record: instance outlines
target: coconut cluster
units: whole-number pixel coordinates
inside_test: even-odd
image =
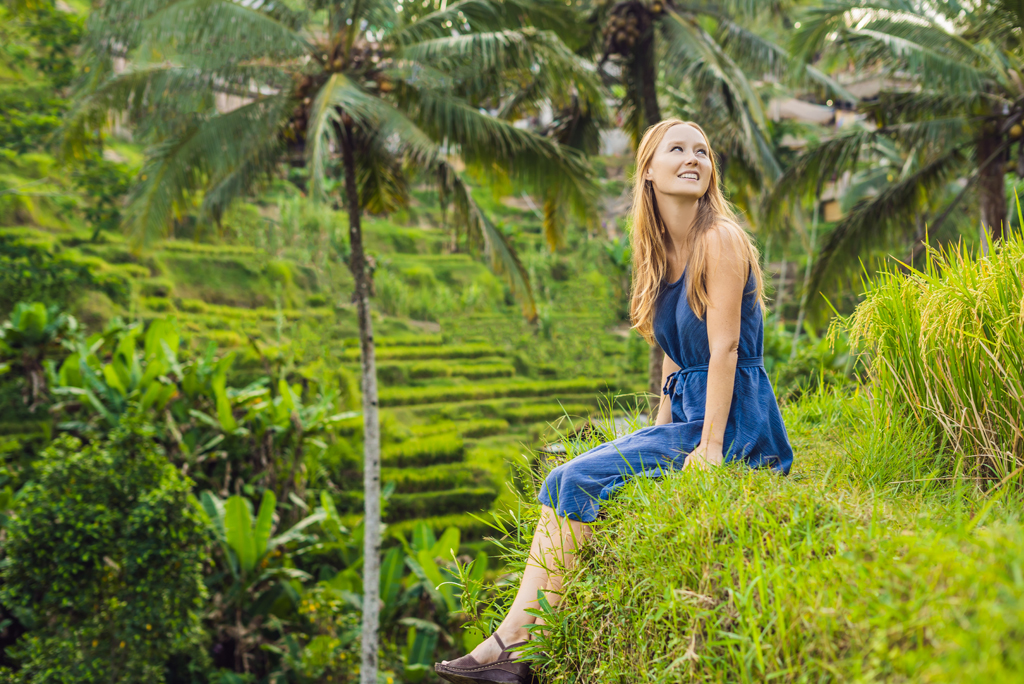
[[[284,137],[293,143],[304,139],[308,124],[310,108],[318,90],[332,73],[343,71],[362,72],[364,87],[384,94],[392,92],[396,84],[385,75],[383,68],[391,62],[383,57],[382,47],[379,43],[361,42],[352,47],[347,63],[341,56],[340,45],[330,54],[323,54],[323,71],[312,74],[303,74],[296,77],[294,95],[297,104],[285,128]],[[346,125],[351,125],[352,120],[346,113],[341,118]]]
[[[603,33],[605,44],[605,53],[609,55],[616,54],[626,56],[630,55],[643,36],[650,28],[653,18],[661,15],[664,11],[664,6],[661,0],[655,0],[648,5],[640,2],[621,2],[615,5],[610,11],[608,21],[604,28]]]

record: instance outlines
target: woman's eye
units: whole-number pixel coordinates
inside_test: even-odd
[[[682,151],[682,147],[678,145],[673,145],[670,151],[674,151],[678,150]]]
[[[696,151],[698,154],[702,154],[706,156],[707,154],[706,150],[700,149]]]

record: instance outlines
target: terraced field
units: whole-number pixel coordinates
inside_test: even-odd
[[[514,499],[506,484],[514,481],[513,464],[528,465],[535,457],[534,447],[554,435],[555,429],[584,421],[597,408],[598,396],[624,389],[602,378],[538,379],[517,376],[515,357],[492,344],[444,344],[442,336],[424,337],[421,345],[394,344],[385,337],[380,345],[382,421],[394,440],[383,451],[383,483],[395,486],[384,513],[394,532],[406,531],[416,519],[425,519],[438,530],[453,524],[470,533],[483,533],[487,526],[470,515]],[[353,477],[347,499],[354,514],[361,503],[361,480]],[[390,361],[414,356],[415,361]],[[356,374],[355,363],[348,368]]]
[[[402,533],[423,518],[438,531],[454,523],[470,538],[481,536],[488,528],[472,515],[514,502],[515,465],[526,465],[536,458],[534,450],[562,429],[585,420],[597,408],[600,397],[637,391],[643,387],[643,352],[631,339],[614,330],[615,318],[603,278],[565,278],[565,258],[532,249],[540,238],[526,222],[519,226],[518,246],[533,275],[541,312],[538,324],[528,324],[501,280],[467,253],[444,254],[449,239],[443,230],[428,226],[406,227],[370,219],[366,237],[378,262],[374,318],[382,412],[384,484],[389,495],[384,512],[392,533]],[[104,235],[99,243],[89,241],[84,231],[66,226],[0,228],[0,238],[9,249],[32,249],[86,269],[107,286],[82,295],[74,312],[95,330],[115,316],[144,322],[172,315],[195,355],[215,344],[218,353],[236,353],[229,382],[239,388],[265,375],[337,390],[341,410],[358,410],[359,353],[350,279],[344,264],[295,241],[271,252],[253,245],[168,240],[138,254],[118,235]],[[358,417],[342,427],[340,438],[348,442],[342,462],[330,464],[333,481],[343,483],[336,495],[342,511],[355,518],[362,507],[361,429]]]

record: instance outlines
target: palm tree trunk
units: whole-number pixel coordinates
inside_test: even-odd
[[[661,121],[660,107],[657,100],[656,81],[656,61],[654,41],[655,33],[655,27],[651,25],[638,45],[634,58],[639,61],[638,70],[641,82],[640,89],[644,111],[644,115],[647,126],[653,126]]]
[[[377,684],[379,613],[380,608],[379,591],[381,521],[380,500],[380,444],[377,379],[375,365],[375,352],[369,303],[370,286],[362,240],[360,219],[361,215],[350,127],[346,125],[340,138],[344,166],[346,201],[349,218],[349,232],[351,251],[349,266],[355,281],[355,295],[360,338],[364,424],[364,544],[361,684]]]
[[[989,235],[993,242],[1001,240],[1007,217],[1007,206],[1004,182],[1004,165],[1001,159],[994,161],[981,170],[978,179],[981,222],[982,254],[987,254],[989,250]],[[976,155],[979,165],[990,158],[998,150],[1003,140],[997,135],[983,135],[976,142]]]
[[[639,62],[636,70],[640,78],[639,86],[646,124],[651,127],[661,121],[661,115],[656,92],[656,69],[654,45],[654,28],[652,25],[638,46],[633,58]],[[649,381],[649,391],[656,399],[660,399],[662,391],[662,368],[665,354],[656,341],[650,348],[648,369]]]

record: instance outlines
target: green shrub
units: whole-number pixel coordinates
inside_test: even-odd
[[[265,268],[267,275],[272,282],[280,284],[287,287],[293,284],[293,274],[290,266],[288,262],[279,260],[274,260],[267,263]]]
[[[84,446],[71,436],[58,439],[41,455],[37,478],[22,489],[8,532],[2,601],[29,630],[12,651],[22,666],[16,680],[27,682],[163,682],[165,662],[173,655],[202,660],[200,613],[206,595],[201,570],[208,557],[202,525],[188,500],[190,481],[182,477],[159,450],[145,421],[136,414],[125,417],[107,439]]]
[[[567,415],[571,417],[587,416],[594,411],[593,407],[582,404],[529,404],[521,406],[508,408],[502,412],[503,417],[511,423],[526,423],[555,420]]]
[[[475,512],[486,510],[497,497],[497,490],[489,488],[462,488],[444,491],[437,491],[406,494],[393,494],[387,502],[387,522],[406,520],[413,518],[422,518],[429,515],[445,515],[454,513]]]
[[[478,344],[480,345],[437,346],[430,345],[383,347],[376,350],[376,357],[382,360],[438,359],[475,358],[493,355],[496,349],[491,345]],[[343,359],[354,361],[359,360],[361,355],[358,346],[343,352]]]
[[[1024,461],[1024,439],[1021,434],[1021,408],[1024,395],[1024,326],[1021,315],[1024,292],[1024,236],[1018,231],[1007,235],[987,257],[973,258],[961,244],[944,251],[930,250],[925,270],[906,274],[895,265],[887,267],[868,283],[866,297],[849,319],[836,323],[830,332],[835,336],[842,328],[850,331],[851,341],[867,353],[866,360],[874,394],[886,413],[895,412],[913,418],[925,433],[943,434],[953,452],[974,455],[966,465],[981,477],[1005,478]],[[948,472],[960,467],[955,459],[948,459]]]
[[[203,313],[207,311],[209,307],[204,301],[196,299],[187,298],[178,299],[178,307],[183,311],[194,313]]]
[[[466,421],[455,423],[458,433],[464,437],[471,438],[479,438],[503,433],[508,430],[509,426],[507,421],[500,419],[477,419],[479,420]]]
[[[174,285],[173,281],[167,278],[157,277],[153,278],[147,278],[140,281],[139,286],[139,291],[143,296],[164,297],[168,297],[173,293]]]
[[[174,303],[169,299],[165,297],[151,296],[153,297],[143,297],[141,302],[144,307],[149,310],[155,312],[163,313],[175,311]]]
[[[54,304],[66,309],[87,290],[97,290],[105,293],[114,301],[121,304],[127,303],[130,286],[127,278],[121,274],[102,270],[106,265],[103,261],[84,263],[76,259],[69,259],[51,252],[51,245],[35,243],[21,238],[13,231],[4,230],[0,232],[0,316],[6,316],[18,301],[38,301],[48,305]]]
[[[423,466],[444,463],[449,463],[462,460],[464,453],[464,443],[461,437],[455,434],[444,434],[418,439],[411,439],[401,443],[389,446],[382,450],[382,464],[387,467],[406,467]]]
[[[381,479],[383,483],[394,483],[398,494],[445,490],[459,488],[477,488],[491,483],[492,474],[485,469],[467,467],[464,463],[453,463],[420,468],[386,468],[382,470]]]
[[[397,406],[441,402],[452,402],[474,400],[482,400],[507,397],[548,396],[556,399],[558,394],[567,394],[604,391],[611,388],[608,382],[602,379],[581,378],[575,380],[553,381],[524,381],[474,385],[440,386],[417,388],[383,388],[380,392],[380,406]]]

